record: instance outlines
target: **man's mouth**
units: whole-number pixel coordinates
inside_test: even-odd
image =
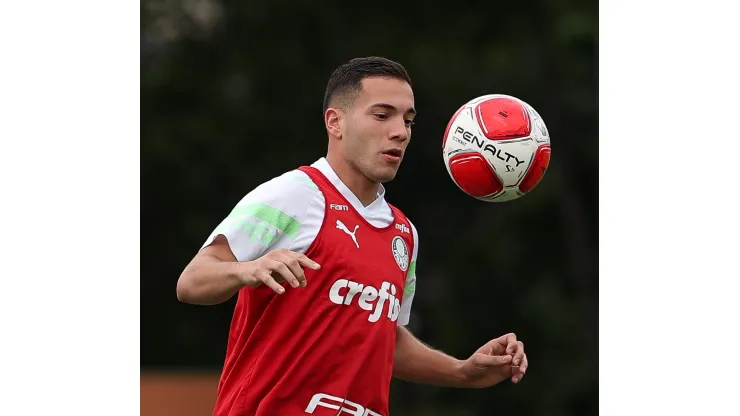
[[[399,158],[403,156],[403,151],[400,149],[390,149],[385,151],[384,150],[383,154]]]

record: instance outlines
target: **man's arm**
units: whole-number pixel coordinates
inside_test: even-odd
[[[244,197],[210,235],[201,249],[184,269],[177,282],[177,297],[181,302],[202,305],[211,305],[225,302],[245,286],[255,287],[264,284],[270,287],[279,294],[284,292],[283,282],[287,281],[292,287],[306,286],[305,276],[301,267],[317,268],[316,264],[300,253],[302,245],[294,247],[297,236],[305,237],[305,233],[299,233],[305,214],[319,189],[306,183],[303,172],[291,171],[259,186]]]
[[[224,302],[231,298],[240,289],[246,285],[240,276],[242,269],[230,249],[224,236],[220,235],[211,244],[200,251],[192,260],[183,271],[177,282],[176,291],[178,300],[185,303],[204,305],[212,305]]]
[[[480,388],[492,386],[511,377],[514,384],[521,381],[528,364],[522,343],[511,333],[490,341],[480,348],[466,360],[460,360],[428,347],[418,340],[404,326],[410,321],[410,312],[416,288],[416,265],[419,241],[416,227],[411,223],[414,241],[414,248],[403,295],[401,311],[398,321],[394,358],[393,377],[408,381],[451,387],[459,387]]]
[[[490,341],[478,350],[466,360],[462,361],[430,348],[419,341],[404,327],[398,326],[394,360],[393,376],[407,381],[451,387],[480,388],[490,387],[513,376],[512,382],[518,383],[523,376],[527,366],[527,361],[522,342],[516,340],[515,334],[507,334],[496,339]]]
[[[404,327],[398,326],[394,358],[393,377],[408,381],[450,387],[465,387],[465,378],[462,372],[463,361],[427,347]]]
[[[319,266],[304,255],[284,249],[273,251],[253,261],[238,262],[229,248],[225,236],[219,235],[212,244],[200,251],[182,273],[177,284],[177,297],[181,302],[202,305],[213,305],[227,301],[244,286],[256,287],[265,284],[281,295],[285,290],[281,284],[286,281],[294,288],[306,286],[306,278],[301,266],[317,269]]]
[[[414,245],[411,261],[406,280],[402,302],[401,313],[398,321],[393,373],[394,377],[408,381],[452,387],[460,387],[464,385],[464,379],[462,375],[462,361],[426,346],[416,338],[403,326],[409,322],[412,303],[414,298],[416,285],[416,264],[419,248],[419,241],[418,232],[413,223],[409,220],[411,226]]]

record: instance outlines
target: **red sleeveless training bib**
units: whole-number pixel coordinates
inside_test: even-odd
[[[285,282],[286,292],[279,296],[266,286],[242,289],[239,293],[230,332],[226,361],[221,379],[214,416],[296,416],[310,414],[318,416],[355,415],[362,416],[387,415],[397,323],[413,246],[410,222],[398,209],[391,206],[395,220],[385,228],[374,227],[363,218],[323,174],[313,167],[300,167],[320,189],[326,199],[323,225],[305,255],[322,265],[317,272],[306,268],[307,288],[292,288]]]

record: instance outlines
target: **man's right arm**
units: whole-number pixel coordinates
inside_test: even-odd
[[[218,235],[213,242],[198,253],[184,269],[177,283],[177,297],[180,302],[204,305],[212,305],[224,302],[232,297],[240,289],[247,285],[243,276],[246,261],[240,264],[229,248],[227,240],[223,235]]]
[[[256,260],[239,263],[229,248],[226,238],[219,234],[213,242],[198,253],[181,274],[177,284],[177,297],[181,302],[202,305],[213,305],[227,301],[244,286],[255,287],[264,284],[280,294],[284,293],[282,282],[286,281],[293,287],[306,286],[305,275],[301,266],[318,269],[318,264],[310,260],[304,255],[284,249],[271,252]]]
[[[177,298],[184,303],[211,305],[225,302],[245,286],[254,287],[265,284],[278,293],[284,293],[283,283],[287,281],[293,287],[306,286],[302,267],[318,268],[316,264],[304,256],[299,248],[291,252],[297,238],[303,242],[307,236],[302,226],[309,206],[323,200],[317,197],[318,188],[300,171],[292,171],[263,184],[245,196],[211,234],[201,249],[181,273],[177,285]]]

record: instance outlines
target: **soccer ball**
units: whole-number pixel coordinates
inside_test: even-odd
[[[549,133],[543,120],[533,107],[521,100],[512,96],[495,94],[480,96],[470,101],[457,110],[447,125],[443,139],[443,157],[448,172],[455,184],[463,191],[473,197],[486,202],[502,202],[516,199],[532,191],[542,179],[549,165],[551,152]]]

